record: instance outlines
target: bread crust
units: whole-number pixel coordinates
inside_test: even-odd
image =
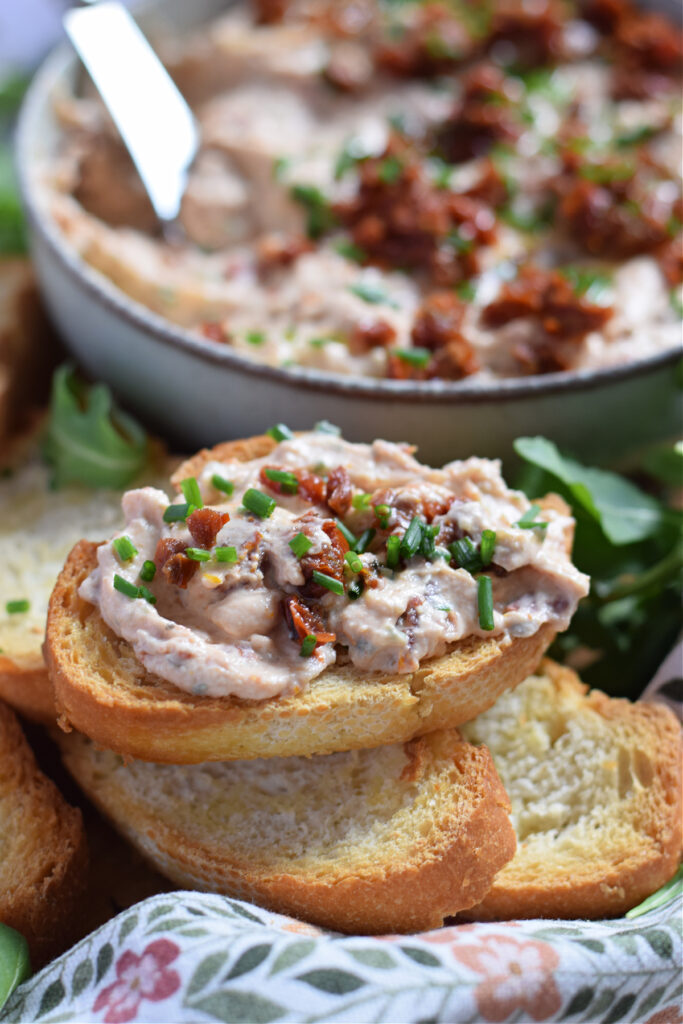
[[[682,799],[681,726],[673,713],[663,704],[612,698],[597,690],[589,691],[574,672],[545,658],[536,674],[550,677],[558,698],[599,714],[612,729],[621,731],[622,749],[631,755],[636,777],[635,791],[627,813],[638,833],[631,845],[606,846],[604,837],[597,835],[582,855],[560,858],[553,856],[552,843],[548,843],[548,855],[542,867],[527,857],[525,842],[520,842],[515,857],[501,870],[482,902],[462,915],[464,919],[483,921],[544,917],[596,919],[622,915],[666,883],[678,869],[681,849]]]
[[[49,604],[45,653],[62,726],[75,728],[115,752],[148,761],[184,764],[264,757],[309,755],[392,744],[467,721],[492,705],[503,691],[518,684],[533,670],[556,634],[552,626],[545,623],[535,635],[503,645],[497,638],[468,638],[455,644],[446,655],[423,662],[415,673],[362,675],[353,666],[331,667],[310,683],[300,695],[252,701],[232,697],[216,698],[194,696],[145,671],[135,658],[132,647],[114,635],[94,607],[79,599],[78,587],[96,565],[96,544],[81,542],[73,548],[58,579]],[[172,478],[176,485],[188,475],[196,475],[209,459],[234,458],[244,461],[267,455],[276,443],[268,436],[226,443],[202,452],[181,465]],[[567,509],[557,496],[548,496],[546,504]]]
[[[42,657],[31,657],[20,663],[6,656],[0,655],[0,699],[6,702],[27,719],[46,725],[54,724],[57,713],[48,672]]]
[[[0,921],[20,932],[27,939],[33,967],[39,966],[62,951],[78,935],[80,914],[79,902],[87,881],[87,845],[80,811],[68,805],[54,785],[39,770],[32,752],[13,713],[0,703],[0,816],[4,840],[0,872]]]
[[[508,815],[509,803],[487,750],[467,744],[453,730],[437,732],[406,745],[418,776],[443,770],[444,763],[456,777],[452,794],[445,784],[439,793],[440,809],[438,821],[425,836],[416,825],[408,858],[395,856],[392,843],[384,843],[363,864],[327,857],[312,865],[295,859],[279,859],[266,847],[255,857],[241,847],[237,836],[233,847],[199,826],[182,829],[182,810],[177,817],[159,814],[155,801],[141,795],[133,782],[122,782],[101,767],[93,757],[93,744],[75,733],[59,738],[65,765],[95,804],[156,868],[180,886],[228,894],[334,930],[363,934],[419,931],[442,926],[444,918],[475,902],[488,889],[496,869],[511,858],[516,844]],[[306,801],[306,789],[302,786],[301,800]]]

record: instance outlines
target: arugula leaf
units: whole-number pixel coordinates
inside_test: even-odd
[[[623,545],[640,541],[653,535],[661,527],[662,515],[659,503],[626,479],[608,471],[585,467],[571,458],[564,456],[552,442],[542,437],[518,438],[514,443],[515,452],[524,460],[548,474],[564,485],[575,503],[597,521],[607,539],[614,545]]]
[[[53,469],[53,484],[58,487],[70,482],[80,482],[92,487],[124,488],[144,469],[148,454],[146,434],[135,420],[115,407],[108,387],[102,383],[88,387],[78,380],[71,366],[63,365],[54,373],[49,418],[43,449],[44,456]]]
[[[22,935],[4,924],[0,924],[0,1010],[15,988],[30,976],[31,972],[27,944]]]

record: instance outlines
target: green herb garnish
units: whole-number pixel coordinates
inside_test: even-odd
[[[307,234],[312,240],[317,240],[326,232],[332,229],[336,223],[336,219],[329,201],[318,187],[298,184],[291,187],[291,196],[307,210]]]
[[[254,346],[258,346],[264,344],[266,340],[266,336],[264,332],[260,331],[252,330],[247,332],[245,336],[247,343]]]
[[[335,521],[338,528],[351,548],[354,549],[358,539],[345,525],[341,520],[337,519]]]
[[[208,550],[201,548],[189,547],[183,552],[186,557],[194,561],[201,562],[205,562],[210,560],[211,556],[210,552]]]
[[[489,566],[495,551],[496,543],[496,531],[492,530],[483,530],[480,545],[480,556],[483,567]]]
[[[449,550],[452,557],[458,567],[464,569],[472,574],[481,570],[483,564],[476,546],[469,537],[463,537],[449,545]]]
[[[254,488],[249,488],[245,493],[243,497],[243,504],[246,509],[261,518],[269,518],[272,514],[277,504],[275,500],[271,498],[263,492]]]
[[[372,495],[366,492],[362,492],[352,496],[352,505],[354,509],[361,511],[365,511],[369,509]]]
[[[313,581],[328,590],[338,595],[344,595],[344,586],[341,581],[317,570],[313,570],[312,575]]]
[[[396,156],[389,156],[383,160],[379,166],[377,173],[379,180],[385,184],[395,184],[400,178],[403,171],[403,164]]]
[[[341,430],[337,425],[333,424],[326,420],[320,420],[314,426],[314,432],[318,433],[329,434],[335,436],[341,436]]]
[[[418,347],[408,349],[398,348],[392,350],[393,354],[395,355],[403,362],[421,369],[426,367],[430,362],[432,354],[430,350]]]
[[[354,551],[350,550],[345,555],[345,560],[353,573],[360,573],[363,568],[363,564],[358,554]]]
[[[300,649],[300,657],[310,657],[313,653],[317,644],[317,637],[313,634],[308,634],[302,641]]]
[[[364,580],[362,578],[353,581],[349,586],[347,592],[347,596],[349,600],[357,600],[363,593],[365,586]]]
[[[375,536],[376,532],[374,528],[369,528],[364,531],[359,538],[355,546],[355,549],[357,553],[361,554],[366,552]]]
[[[295,474],[289,471],[266,468],[264,472],[267,479],[280,485],[282,492],[289,494],[298,494],[299,483]]]
[[[219,546],[214,549],[213,556],[216,561],[220,563],[233,563],[237,562],[237,552],[235,546]]]
[[[148,456],[147,436],[137,422],[115,407],[109,390],[103,383],[88,387],[78,379],[70,366],[64,365],[55,372],[53,379],[51,401],[43,453],[51,467],[54,486],[60,486],[72,482],[78,482],[94,487],[124,488],[144,469]]]
[[[115,551],[120,562],[124,563],[133,559],[138,551],[128,536],[123,536],[113,539],[112,546]]]
[[[211,480],[212,486],[217,490],[230,496],[234,493],[234,484],[230,481],[218,474],[213,474]]]
[[[390,569],[395,570],[398,566],[400,557],[401,539],[398,535],[393,535],[387,538],[386,564]]]
[[[313,545],[313,542],[303,532],[299,532],[296,536],[289,541],[289,546],[296,557],[300,559],[302,557],[308,552]]]
[[[407,560],[416,554],[420,546],[422,538],[422,522],[419,516],[414,516],[411,521],[401,541],[400,550],[401,557]]]
[[[338,254],[354,262],[361,264],[367,260],[367,255],[363,249],[348,239],[341,239],[335,245],[335,249]]]
[[[397,303],[391,299],[384,289],[378,285],[363,281],[360,281],[348,286],[348,290],[356,296],[369,304],[385,304],[393,308],[398,308]]]
[[[8,614],[16,614],[25,613],[30,610],[30,601],[27,599],[15,599],[7,602],[5,607]]]
[[[192,477],[182,480],[180,486],[187,503],[195,506],[195,510],[203,507],[203,502],[200,489],[196,478]]]
[[[126,579],[118,574],[115,574],[113,583],[114,587],[117,591],[130,598],[135,599],[140,596],[139,587],[135,584]]]
[[[167,507],[163,514],[163,519],[165,523],[185,522],[189,515],[193,512],[197,510],[196,506],[190,503],[179,503]]]
[[[150,560],[145,560],[140,571],[140,579],[144,582],[150,582],[154,579],[156,572],[156,566],[154,562]]]
[[[494,630],[493,596],[492,595],[492,582],[489,576],[483,575],[478,578],[477,585],[477,591],[479,622],[480,628],[487,631]]]
[[[285,424],[279,423],[267,430],[266,434],[278,442],[279,442],[291,439],[295,436],[292,431]]]

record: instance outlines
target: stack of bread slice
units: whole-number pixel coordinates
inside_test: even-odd
[[[231,894],[335,930],[364,933],[416,931],[440,926],[446,917],[598,916],[621,913],[669,879],[676,869],[681,845],[680,734],[676,719],[664,708],[628,704],[586,690],[573,674],[541,659],[553,636],[548,628],[503,647],[494,639],[468,639],[412,674],[368,679],[347,666],[328,669],[299,695],[262,701],[191,696],[145,671],[129,645],[110,630],[96,608],[79,597],[79,584],[95,565],[95,544],[82,541],[70,553],[50,600],[45,651],[62,732],[58,738],[66,767],[93,802],[153,865],[178,885]],[[175,481],[197,474],[203,462],[214,457],[250,458],[267,453],[271,439],[259,438],[204,453],[179,468]]]

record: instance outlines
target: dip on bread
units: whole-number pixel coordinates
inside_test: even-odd
[[[256,700],[295,693],[336,661],[348,661],[362,673],[411,673],[425,660],[445,654],[457,640],[494,635],[502,645],[535,634],[546,622],[564,630],[588,587],[588,579],[573,566],[568,551],[574,520],[550,501],[542,508],[505,485],[498,462],[474,458],[433,469],[417,461],[410,446],[378,440],[369,445],[347,443],[326,424],[315,430],[294,436],[284,427],[273,428],[278,443],[262,458],[206,462],[198,476],[182,481],[182,495],[170,500],[164,491],[149,487],[129,491],[123,499],[125,530],[97,550],[98,566],[81,585],[80,596],[97,607],[108,626],[131,645],[143,667],[185,691],[204,696],[232,696]]]
[[[183,241],[164,240],[136,173],[106,113],[93,97],[59,96],[55,105],[64,130],[59,158],[45,168],[45,208],[84,260],[139,303],[206,340],[272,366],[305,366],[336,374],[406,380],[507,378],[618,365],[679,346],[681,295],[681,41],[677,26],[618,0],[477,3],[383,2],[379,0],[262,2],[235,5],[219,20],[185,38],[160,40],[161,53],[196,114],[203,138],[182,206]]]

